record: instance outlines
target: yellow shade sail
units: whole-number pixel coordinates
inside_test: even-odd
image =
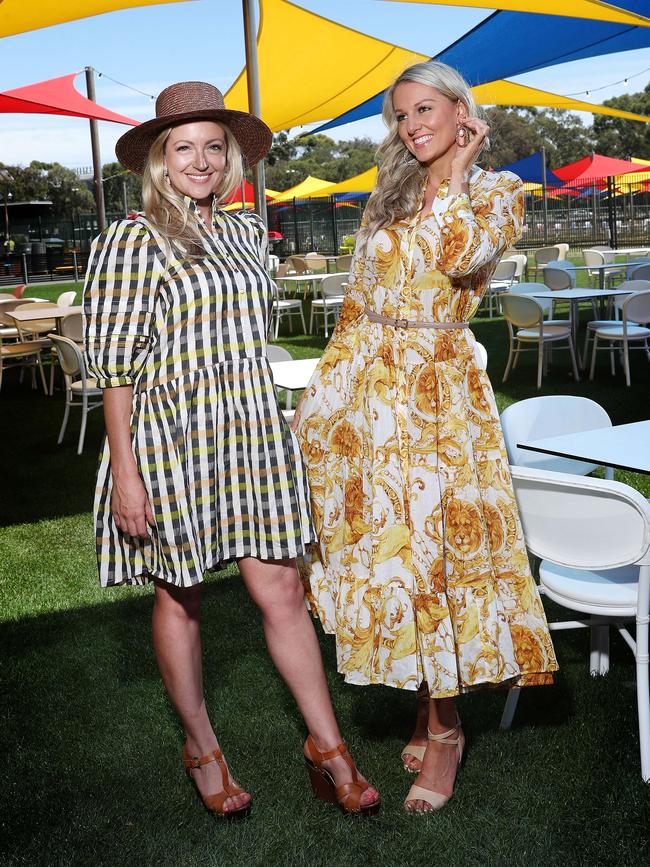
[[[341,193],[349,193],[372,192],[376,184],[377,174],[378,170],[375,165],[366,171],[337,184],[333,184],[330,188],[311,194],[316,197],[323,196],[329,196]]]
[[[289,201],[295,198],[300,199],[308,198],[318,194],[329,195],[329,189],[337,185],[329,181],[317,178],[309,175],[307,178],[295,186],[277,195],[273,200],[273,204],[280,202]]]
[[[385,89],[397,75],[409,65],[429,59],[424,55],[387,43],[334,22],[284,0],[260,0],[261,18],[257,41],[262,119],[275,131],[335,117],[353,107],[360,101]],[[226,106],[230,109],[248,111],[248,98],[244,69],[225,96]]]
[[[618,117],[641,122],[650,122],[650,117],[629,112],[606,106],[594,104],[555,94],[505,80],[501,80],[477,86],[471,89],[474,97],[479,104],[486,105],[505,105],[545,107],[587,112]]]
[[[614,3],[602,2],[598,0],[532,0],[396,0],[399,2],[424,3],[435,5],[473,7],[494,10],[514,11],[590,19],[639,26],[650,26],[650,18],[621,8]]]
[[[65,2],[52,2],[52,0],[30,0],[29,4],[21,0],[1,0],[0,5],[0,37],[13,35],[108,12],[134,7],[146,6],[174,2],[187,2],[187,0],[65,0]]]

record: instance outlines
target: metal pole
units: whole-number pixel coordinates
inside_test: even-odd
[[[246,65],[249,111],[261,119],[258,60],[257,56],[255,0],[242,0],[246,51]],[[253,182],[256,211],[268,226],[268,220],[266,206],[264,161],[262,160],[253,167]]]
[[[542,172],[542,185],[543,207],[543,238],[544,246],[548,246],[548,206],[547,202],[546,163],[546,155],[545,148],[543,145],[540,149]]]
[[[614,211],[613,190],[613,186],[612,177],[607,177],[608,207],[608,219],[610,238],[609,243],[615,250],[617,246],[616,241],[616,224]]]
[[[128,203],[127,180],[123,178],[122,184],[122,188],[123,208],[126,217],[129,214]]]
[[[90,119],[91,147],[92,151],[94,184],[94,194],[96,206],[98,227],[101,232],[107,227],[106,219],[103,188],[102,177],[102,169],[97,121],[94,119]],[[87,94],[89,99],[96,103],[94,81],[94,70],[92,66],[85,67]]]

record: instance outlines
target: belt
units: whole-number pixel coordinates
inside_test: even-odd
[[[469,328],[469,322],[433,322],[427,321],[421,322],[395,318],[386,316],[378,313],[366,306],[364,312],[370,321],[379,323],[397,328],[406,329],[432,328],[437,329],[460,329]]]

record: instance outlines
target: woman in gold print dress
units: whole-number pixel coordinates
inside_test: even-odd
[[[501,254],[521,236],[524,194],[520,179],[510,173],[485,172],[474,165],[489,133],[461,76],[443,64],[427,61],[405,71],[387,92],[383,116],[390,132],[381,147],[378,183],[367,205],[340,319],[296,414],[295,426],[308,470],[314,520],[319,542],[303,566],[309,601],[327,631],[336,634],[338,667],[349,683],[382,684],[418,691],[417,723],[413,737],[402,754],[405,769],[420,773],[406,800],[405,809],[419,812],[439,808],[451,797],[464,740],[454,698],[460,693],[495,684],[522,685],[550,683],[557,666],[540,598],[530,572],[492,388],[477,360],[475,337],[466,325],[476,311]]]

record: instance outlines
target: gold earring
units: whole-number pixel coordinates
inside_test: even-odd
[[[466,131],[462,126],[458,125],[456,133],[456,140],[460,147],[466,144]]]

